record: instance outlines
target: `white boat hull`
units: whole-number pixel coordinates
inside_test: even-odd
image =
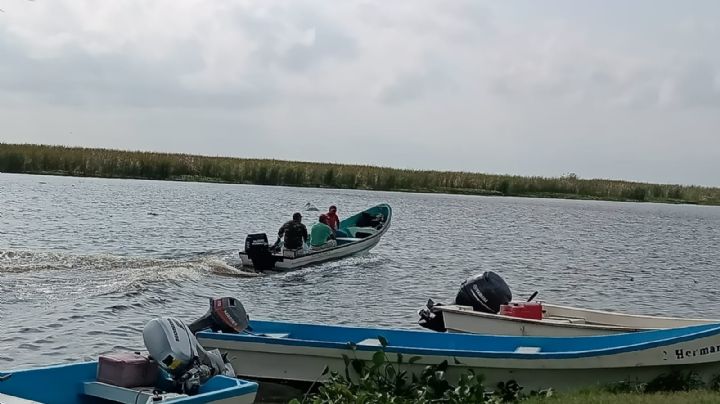
[[[276,262],[274,266],[274,270],[290,270],[313,264],[336,260],[368,251],[379,243],[381,237],[389,226],[386,226],[382,231],[377,234],[355,242],[299,256],[294,258],[282,257],[280,261]],[[240,258],[244,266],[252,267],[253,263],[245,252],[240,252]]]
[[[489,384],[514,380],[527,389],[551,388],[558,390],[568,390],[621,381],[647,382],[660,375],[675,370],[696,372],[706,382],[720,372],[720,326],[712,328],[712,335],[694,336],[646,341],[637,344],[609,346],[586,350],[549,353],[532,346],[533,338],[519,338],[521,345],[511,352],[493,351],[493,339],[519,337],[466,336],[477,340],[487,351],[454,350],[454,339],[449,337],[445,348],[427,349],[392,345],[393,337],[387,337],[391,343],[385,350],[390,360],[395,361],[398,352],[403,354],[405,360],[400,369],[419,374],[427,365],[436,365],[444,361],[448,362],[447,377],[452,384],[464,373],[471,369],[482,375]],[[292,332],[286,336],[268,337],[218,336],[218,334],[202,332],[198,334],[198,341],[208,349],[217,348],[227,353],[238,375],[242,377],[310,382],[327,378],[322,373],[326,365],[332,371],[344,373],[346,366],[342,355],[370,362],[380,346],[376,338],[355,342],[357,349],[351,349],[349,343],[331,343],[319,341],[292,339]],[[416,332],[408,338],[427,339],[421,334],[432,334],[441,337],[459,336],[455,334]],[[615,338],[608,336],[587,338],[587,345],[592,347],[594,338]],[[419,360],[411,364],[406,361],[413,356],[419,356]],[[333,333],[324,330],[319,326],[318,333]],[[540,338],[546,346],[550,338]],[[466,339],[464,344],[472,344],[472,340]],[[632,342],[632,337],[622,340]],[[556,344],[564,343],[560,339]]]
[[[646,316],[576,308],[543,303],[543,320],[535,320],[474,311],[472,307],[453,305],[436,306],[442,313],[445,326],[448,331],[497,335],[528,336],[579,336],[602,335],[682,327],[701,324],[720,323],[720,320]]]
[[[339,237],[337,240],[337,246],[318,250],[311,249],[304,254],[293,257],[285,257],[282,253],[272,254],[276,261],[272,269],[276,271],[286,271],[295,269],[309,265],[340,259],[365,252],[371,249],[377,245],[382,237],[390,227],[392,219],[392,210],[388,205],[384,204],[371,208],[371,209],[383,206],[387,209],[388,214],[380,229],[368,228],[374,233],[363,238],[345,238]],[[254,267],[253,262],[245,251],[240,251],[239,255],[242,265],[248,267]]]

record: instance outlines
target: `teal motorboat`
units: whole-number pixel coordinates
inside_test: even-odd
[[[337,246],[317,250],[307,249],[295,251],[283,251],[281,247],[270,247],[266,233],[251,234],[247,236],[244,250],[239,253],[243,266],[254,267],[258,271],[272,270],[277,271],[284,271],[296,269],[305,266],[343,258],[370,250],[377,244],[390,227],[392,215],[392,208],[386,204],[380,204],[353,215],[341,221],[336,236]]]

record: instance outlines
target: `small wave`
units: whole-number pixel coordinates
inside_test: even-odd
[[[114,312],[120,311],[124,311],[132,308],[131,306],[127,305],[120,304],[116,304],[109,307],[107,308],[111,311]]]
[[[37,339],[33,342],[36,344],[50,344],[54,343],[55,339],[52,335],[49,335],[42,338]]]

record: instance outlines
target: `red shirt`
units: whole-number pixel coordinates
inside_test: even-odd
[[[327,213],[326,214],[327,219],[327,223],[335,232],[338,228],[340,222],[338,217],[336,213],[334,212],[329,212]]]

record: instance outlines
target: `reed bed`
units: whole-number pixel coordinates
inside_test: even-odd
[[[399,169],[384,167],[260,159],[252,159],[72,147],[45,145],[0,143],[0,172],[63,175],[90,177],[194,181],[251,184],[341,188],[375,190],[510,196],[551,197],[557,198],[682,203],[720,205],[720,188],[681,185],[655,184],[603,179],[580,179],[574,173],[555,178],[500,175],[464,172]]]

